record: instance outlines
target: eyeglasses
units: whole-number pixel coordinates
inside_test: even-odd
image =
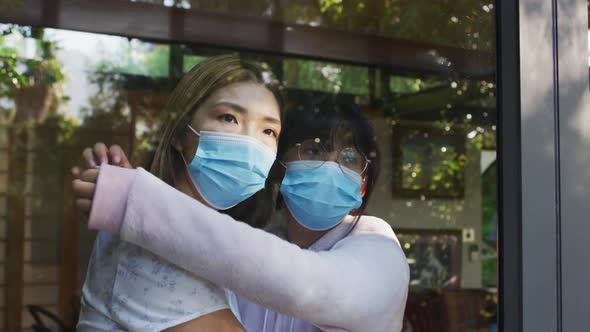
[[[368,167],[369,162],[370,162],[366,156],[355,148],[351,147],[347,147],[337,150],[332,147],[326,142],[318,138],[305,140],[301,143],[296,144],[297,148],[297,153],[299,160],[314,161],[319,161],[323,162],[332,161],[337,163],[341,168],[344,174],[348,173],[344,168],[351,170],[360,175],[364,173]],[[323,163],[317,163],[313,166],[309,168],[316,168],[323,165]]]

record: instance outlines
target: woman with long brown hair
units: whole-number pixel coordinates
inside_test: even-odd
[[[199,64],[186,74],[174,90],[164,112],[163,130],[150,170],[158,178],[174,188],[184,196],[256,226],[255,222],[269,218],[272,203],[269,189],[264,189],[267,175],[276,158],[277,142],[281,127],[280,107],[276,96],[264,82],[259,68],[233,55],[210,58]],[[211,282],[188,272],[140,247],[107,232],[98,232],[82,293],[82,308],[78,326],[79,331],[162,331],[243,331],[239,322],[230,310],[224,291]],[[114,204],[108,209],[94,209],[89,217],[115,224],[121,216],[119,210],[124,201],[107,197],[97,198],[95,206],[101,202]],[[83,179],[74,180],[74,189],[88,188]],[[77,201],[82,207],[89,202],[81,196]],[[121,184],[116,177],[111,179],[116,187]],[[115,158],[110,161],[127,162]]]

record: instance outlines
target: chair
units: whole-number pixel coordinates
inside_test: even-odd
[[[27,309],[33,318],[34,319],[34,323],[32,327],[34,332],[56,332],[45,324],[49,322],[54,323],[57,327],[59,332],[75,332],[75,326],[69,326],[65,323],[58,316],[44,308],[40,306],[34,305],[27,305]]]

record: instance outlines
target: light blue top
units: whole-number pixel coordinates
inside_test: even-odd
[[[182,269],[171,264],[150,252],[135,245],[121,240],[117,236],[100,231],[96,239],[85,282],[82,291],[82,306],[77,331],[158,331],[175,326],[212,312],[228,308],[225,292],[208,281],[195,276]]]

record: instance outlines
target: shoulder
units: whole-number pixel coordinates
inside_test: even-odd
[[[362,215],[354,229],[347,238],[355,242],[360,242],[356,245],[361,248],[361,241],[366,248],[365,255],[370,255],[372,261],[379,261],[377,268],[381,271],[389,271],[392,276],[398,281],[402,281],[400,285],[402,285],[407,281],[409,284],[409,268],[405,254],[390,224],[379,217]],[[357,237],[357,240],[352,240]]]
[[[359,218],[358,222],[355,227],[351,233],[351,235],[361,235],[366,234],[379,235],[395,240],[395,242],[399,244],[399,242],[390,224],[384,220],[378,217],[372,216],[364,215]]]
[[[372,259],[382,260],[388,264],[393,264],[393,268],[399,269],[401,265],[407,266],[406,257],[396,236],[390,224],[380,218],[374,216],[363,215],[359,219],[352,232],[333,247],[345,247],[359,254],[370,255]]]
[[[382,308],[388,308],[396,327],[403,317],[409,284],[409,267],[404,253],[391,226],[383,219],[372,216],[361,216],[355,228],[339,245],[346,246],[346,253],[352,256],[361,268],[356,268],[355,272],[365,281],[358,294],[366,294],[372,303],[379,303]],[[383,321],[382,312],[370,311],[374,315],[370,319],[377,321]]]

